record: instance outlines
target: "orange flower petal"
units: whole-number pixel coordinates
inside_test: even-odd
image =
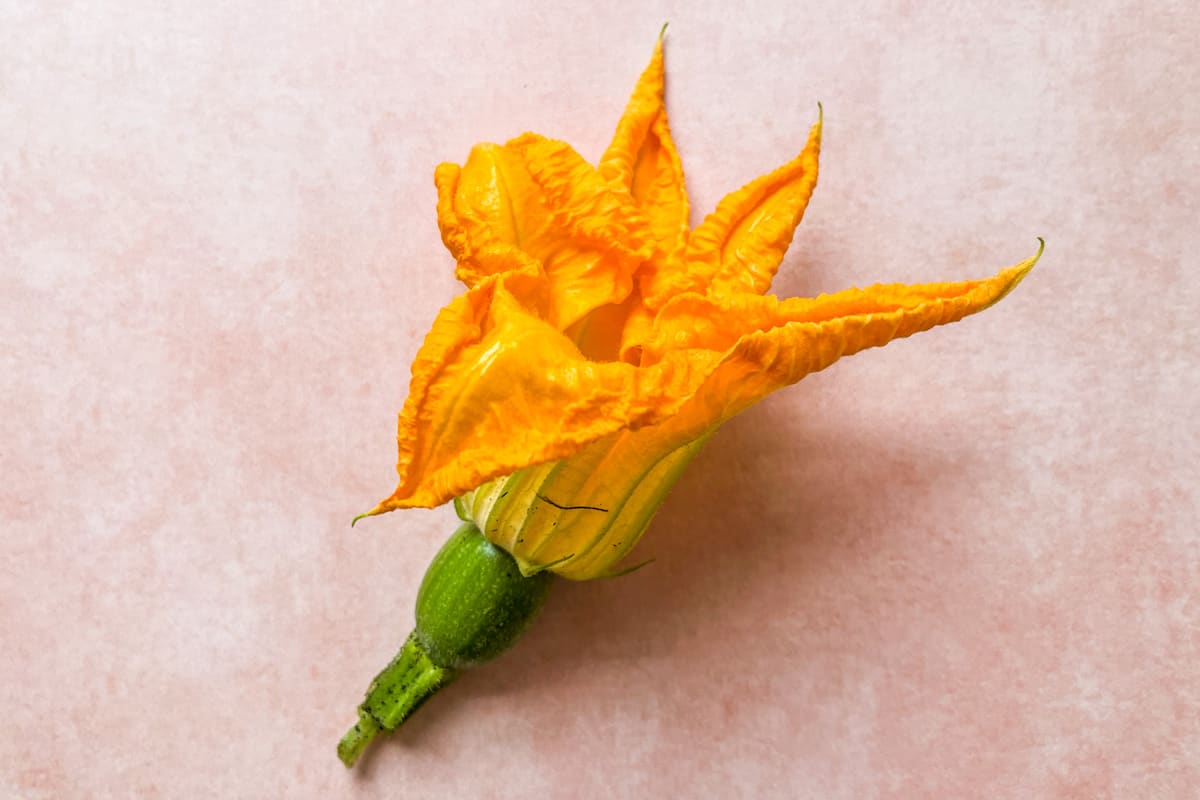
[[[702,288],[712,293],[747,292],[762,294],[766,292],[802,218],[817,181],[822,122],[820,116],[812,128],[806,145],[799,156],[773,172],[759,178],[725,197],[718,206],[691,234],[686,251],[687,266]]]
[[[643,471],[673,450],[703,435],[764,396],[857,351],[959,319],[987,307],[1011,290],[1036,261],[1036,256],[987,280],[915,286],[874,286],[806,300],[785,301],[752,295],[716,298],[693,295],[679,298],[661,313],[640,368],[620,361],[599,363],[587,359],[569,339],[537,316],[518,297],[545,295],[545,275],[510,274],[469,292],[442,311],[416,360],[411,390],[399,420],[400,485],[373,513],[411,506],[435,506],[486,482],[527,467],[565,458],[610,434],[648,429],[629,449],[630,463],[605,468]]]
[[[719,299],[694,296],[683,298],[659,315],[655,338],[647,344],[643,363],[652,365],[659,358],[669,361],[681,347],[717,350],[728,347],[723,357],[671,423],[681,425],[681,436],[697,436],[727,420],[769,394],[829,366],[842,357],[951,322],[990,307],[1014,288],[1041,257],[1042,247],[1035,256],[984,280],[916,285],[878,285],[814,298],[784,300],[748,295]],[[671,352],[661,351],[668,341]]]
[[[671,137],[664,100],[664,72],[663,41],[661,34],[650,63],[642,74],[620,120],[612,142],[598,164],[598,171],[607,180],[629,191],[650,222],[655,238],[666,255],[677,254],[686,241],[689,227],[689,208],[681,161]]]
[[[487,528],[484,534],[513,553],[524,570],[548,569],[578,580],[610,575],[646,527],[669,487],[700,445],[720,424],[769,394],[858,351],[965,317],[995,303],[1017,284],[1041,254],[985,280],[912,286],[880,285],[808,299],[779,300],[765,295],[817,183],[821,117],[798,158],[724,198],[713,213],[689,236],[687,196],[663,101],[662,36],[599,166],[594,170],[566,144],[527,133],[505,145],[479,145],[462,167],[445,163],[436,170],[439,228],[469,291],[442,310],[414,362],[410,392],[398,420],[399,485],[371,514],[412,506],[432,507],[457,497],[460,511]]]
[[[604,436],[562,460],[525,469],[466,495],[468,512],[487,522],[486,537],[514,555],[525,570],[533,571],[546,566],[568,579],[588,579],[610,575],[640,537],[670,487],[702,443],[722,422],[770,393],[828,365],[842,356],[966,316],[991,304],[1013,288],[1037,257],[986,280],[913,286],[895,285],[855,289],[810,300],[780,300],[750,294],[720,299],[695,295],[671,303],[662,313],[653,343],[672,339],[665,361],[688,357],[703,368],[687,372],[689,397],[681,404],[678,396],[655,398],[661,409],[676,408],[653,424]]]
[[[551,281],[552,306],[547,320],[561,331],[600,306],[625,300],[632,288],[634,271],[657,256],[649,223],[629,200],[612,191],[608,183],[567,144],[527,133],[503,146],[488,144],[474,147],[464,167],[443,163],[436,172],[439,224],[445,244],[458,261],[457,276],[470,287],[478,287],[487,279],[512,270],[527,271],[531,264],[539,263]]]
[[[409,395],[401,412],[398,427],[400,483],[395,492],[370,513],[375,514],[401,507],[434,507],[489,480],[535,464],[562,458],[610,433],[657,422],[683,402],[706,369],[687,360],[675,359],[646,371],[622,362],[597,363],[586,358],[567,337],[541,319],[539,311],[525,307],[519,297],[547,295],[545,275],[514,274],[493,280],[458,298],[439,314],[414,363]]]

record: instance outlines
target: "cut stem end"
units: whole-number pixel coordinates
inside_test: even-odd
[[[380,730],[391,732],[398,727],[430,697],[454,678],[455,670],[438,666],[432,661],[414,632],[408,638],[395,658],[372,682],[365,699],[358,709],[359,720],[342,738],[337,747],[339,759],[348,767],[352,767]]]
[[[358,759],[380,729],[378,723],[366,713],[359,710],[359,720],[343,737],[340,741],[337,748],[338,757],[347,768],[354,766]]]

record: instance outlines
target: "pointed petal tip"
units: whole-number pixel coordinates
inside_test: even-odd
[[[1039,244],[1038,252],[1032,257],[1005,270],[1011,276],[1008,282],[996,296],[983,308],[989,308],[1008,296],[1025,278],[1038,262],[1045,249],[1045,243],[1043,237],[1037,237]]]
[[[1045,240],[1040,236],[1036,237],[1039,244],[1038,249],[1034,256],[1018,265],[1015,269],[1019,271],[1010,288],[1014,288],[1034,267],[1038,262],[1043,254],[1045,249]]]
[[[381,503],[374,508],[366,512],[360,514],[353,518],[350,524],[350,528],[354,528],[359,521],[365,518],[379,515],[395,509],[390,507],[385,507],[384,503]]]

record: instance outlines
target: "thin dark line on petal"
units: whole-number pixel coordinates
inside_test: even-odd
[[[537,494],[536,497],[541,500],[560,510],[591,510],[604,513],[608,513],[608,509],[594,506],[580,505],[572,506],[562,505],[541,494]]]

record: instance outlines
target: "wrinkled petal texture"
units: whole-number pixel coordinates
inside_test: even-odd
[[[597,308],[623,301],[631,291],[634,273],[642,263],[658,258],[650,225],[629,196],[617,192],[567,144],[528,133],[504,145],[486,144],[474,147],[464,167],[442,163],[434,173],[438,194],[438,218],[443,240],[457,262],[457,277],[472,288],[511,271],[543,270],[550,280],[546,321],[562,331]]]
[[[766,293],[801,221],[817,182],[823,113],[819,115],[818,122],[813,126],[804,149],[795,159],[724,198],[717,207],[691,235],[687,250],[687,261],[694,280],[699,280],[709,294],[727,294],[737,292]]]
[[[688,238],[689,212],[682,163],[670,134],[664,99],[665,85],[663,43],[660,37],[651,61],[639,79],[618,126],[612,142],[599,162],[598,171],[609,182],[628,191],[650,222],[655,237],[665,253],[676,258]]]
[[[484,531],[530,569],[553,563],[556,572],[580,579],[609,573],[637,538],[697,443],[734,415],[766,396],[853,353],[960,319],[994,304],[1019,282],[1038,256],[983,280],[917,285],[879,285],[811,298],[781,300],[767,294],[817,182],[822,123],[819,117],[798,157],[725,197],[690,234],[683,171],[663,106],[663,56],[661,39],[628,104],[609,147],[594,169],[566,144],[528,133],[503,145],[477,145],[463,166],[443,163],[436,171],[439,228],[468,291],[441,311],[415,360],[409,395],[398,419],[399,485],[370,514],[413,506],[432,507],[463,495],[477,517],[500,520],[500,529]],[[605,516],[562,505],[603,508]]]
[[[508,283],[534,283],[545,278],[518,275],[466,293],[441,313],[415,362],[413,383],[399,422],[400,486],[374,513],[402,507],[439,505],[488,481],[529,466],[567,457],[609,434],[654,426],[660,456],[706,433],[765,396],[858,351],[957,320],[991,305],[1015,286],[1033,264],[1036,257],[985,280],[912,286],[884,285],[807,299],[784,300],[754,295],[714,298],[698,294],[678,297],[662,310],[639,367],[620,361],[592,362],[566,337],[522,305]]]

